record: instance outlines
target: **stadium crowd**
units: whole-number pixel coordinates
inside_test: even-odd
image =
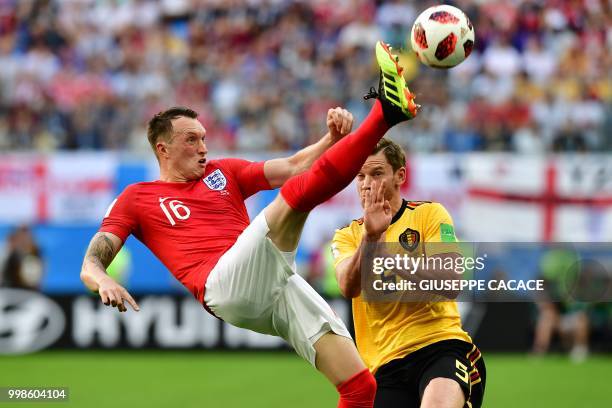
[[[429,1],[313,0],[107,0],[0,0],[0,150],[112,149],[136,151],[148,149],[144,126],[152,114],[174,104],[188,105],[199,111],[210,136],[209,149],[259,151],[296,149],[308,144],[322,134],[326,109],[339,105],[349,108],[360,120],[369,108],[360,98],[377,80],[377,70],[372,57],[373,44],[379,37],[396,46],[405,47],[410,28],[418,13],[434,2]],[[608,0],[523,0],[501,1],[460,0],[451,2],[468,13],[476,29],[476,50],[465,63],[447,72],[420,66],[407,50],[403,58],[411,88],[425,108],[418,119],[395,132],[411,132],[411,137],[401,139],[408,151],[512,151],[530,153],[557,151],[596,151],[612,149],[612,12]]]

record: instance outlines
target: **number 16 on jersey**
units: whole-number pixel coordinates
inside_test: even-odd
[[[168,200],[168,197],[164,198],[159,197],[159,200],[161,209],[164,213],[172,226],[176,225],[175,217],[178,220],[184,220],[188,219],[190,215],[190,211],[188,207],[184,205],[184,203],[178,200],[172,200],[167,202],[167,208],[165,204],[166,200]],[[169,212],[168,207],[170,210]]]

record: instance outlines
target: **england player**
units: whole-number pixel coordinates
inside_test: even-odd
[[[328,133],[321,140],[290,157],[255,163],[236,159],[207,160],[206,133],[195,112],[185,108],[174,108],[153,116],[148,127],[148,138],[159,162],[160,180],[129,185],[111,205],[97,234],[93,237],[84,260],[81,277],[88,289],[98,292],[104,304],[126,311],[125,301],[138,311],[138,305],[126,290],[106,274],[106,268],[131,233],[142,241],[211,313],[231,324],[258,332],[280,336],[336,386],[340,394],[339,407],[371,407],[376,389],[375,380],[361,360],[345,326],[322,299],[295,271],[295,252],[303,225],[310,210],[331,197],[351,182],[376,144],[390,127],[415,116],[417,108],[401,74],[397,59],[383,43],[376,43],[376,56],[381,72],[378,93],[372,88],[368,97],[378,97],[369,115],[357,130],[350,134],[353,115],[340,108],[329,110],[327,117]],[[281,194],[250,223],[244,204],[245,199],[257,191],[281,187]]]
[[[339,288],[345,297],[351,298],[357,347],[366,364],[375,375],[378,387],[374,407],[379,408],[421,407],[426,408],[475,408],[481,406],[484,390],[486,373],[483,359],[470,337],[462,328],[455,301],[428,301],[414,302],[365,300],[362,291],[362,260],[381,243],[396,243],[410,251],[418,251],[419,245],[425,243],[428,258],[450,256],[456,257],[453,253],[446,254],[442,251],[455,244],[427,244],[432,243],[451,243],[456,241],[451,217],[440,203],[405,201],[400,194],[400,187],[406,180],[405,156],[400,146],[384,137],[372,151],[356,178],[358,191],[364,210],[364,217],[336,231],[332,245]]]

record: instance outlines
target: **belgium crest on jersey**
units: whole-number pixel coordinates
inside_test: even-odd
[[[419,243],[420,239],[420,235],[418,231],[408,228],[399,236],[399,241],[403,248],[409,251],[414,251],[417,247]]]
[[[211,189],[214,190],[219,191],[224,189],[227,183],[226,178],[219,168],[217,169],[203,179],[204,183]]]

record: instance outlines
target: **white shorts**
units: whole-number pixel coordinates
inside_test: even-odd
[[[279,336],[288,342],[302,358],[315,365],[315,354],[314,343],[327,332],[331,331],[336,334],[351,338],[346,326],[321,297],[295,270],[295,253],[282,253],[267,236],[269,228],[263,210],[243,232],[232,247],[222,256],[207,278],[204,301],[206,305],[216,316],[233,325],[261,333]]]

